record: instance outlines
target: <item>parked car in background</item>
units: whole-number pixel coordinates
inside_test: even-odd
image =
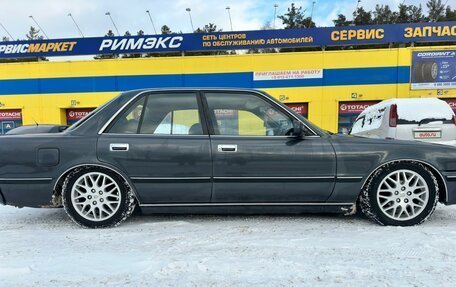
[[[446,102],[436,98],[408,98],[406,99],[393,99],[380,102],[365,109],[356,119],[350,131],[351,135],[373,138],[382,139],[388,138],[404,140],[417,140],[427,142],[451,145],[456,147],[456,120],[454,112]]]
[[[30,134],[51,133],[59,133],[67,129],[69,127],[66,125],[25,125],[12,129],[5,134],[9,135]]]
[[[71,219],[82,226],[93,228],[115,226],[127,218],[137,206],[144,213],[294,213],[327,211],[353,214],[358,206],[371,219],[379,224],[408,226],[422,223],[432,214],[438,202],[456,205],[456,148],[419,142],[382,140],[327,133],[262,91],[237,89],[157,89],[125,92],[94,111],[61,133],[25,135],[7,135],[0,138],[0,203],[16,206],[41,207],[63,207]]]

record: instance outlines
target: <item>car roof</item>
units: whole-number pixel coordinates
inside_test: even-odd
[[[123,93],[133,93],[135,94],[145,92],[161,92],[180,91],[240,91],[253,92],[261,92],[260,90],[256,89],[248,88],[226,87],[181,87],[173,88],[175,87],[171,88],[147,88],[132,90],[126,91]]]

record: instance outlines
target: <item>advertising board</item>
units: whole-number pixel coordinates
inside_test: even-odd
[[[413,90],[426,89],[452,89],[456,88],[456,50],[434,50],[432,51],[424,51],[414,52],[412,56],[411,83],[411,87]]]

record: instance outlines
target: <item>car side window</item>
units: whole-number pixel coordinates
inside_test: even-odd
[[[137,101],[126,110],[120,116],[116,121],[110,128],[109,133],[132,134],[134,134],[138,132],[139,125],[146,97],[143,97]]]
[[[252,94],[228,93],[206,93],[206,98],[210,116],[212,120],[216,134],[221,135],[254,136],[286,136],[291,135],[293,128],[293,118],[285,113],[269,102],[262,98]]]
[[[139,132],[142,134],[180,135],[203,135],[203,129],[200,121],[200,117],[197,100],[197,97],[195,93],[173,93],[171,94],[155,94],[148,97],[143,113],[143,117]]]
[[[169,93],[165,94],[153,94],[145,97],[134,104],[121,115],[109,131],[111,133],[133,133],[146,134],[169,135],[203,135],[203,129],[200,121],[200,117],[196,95],[195,93]]]

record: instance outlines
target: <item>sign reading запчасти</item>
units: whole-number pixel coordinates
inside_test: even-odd
[[[332,46],[355,45],[390,43],[429,42],[455,41],[456,33],[456,22],[418,23],[376,25],[341,27],[306,28],[296,29],[267,30],[232,32],[200,33],[134,36],[81,38],[22,41],[0,42],[0,58],[14,58],[60,56],[92,55],[100,54],[149,53],[224,50],[257,49],[268,48]]]

